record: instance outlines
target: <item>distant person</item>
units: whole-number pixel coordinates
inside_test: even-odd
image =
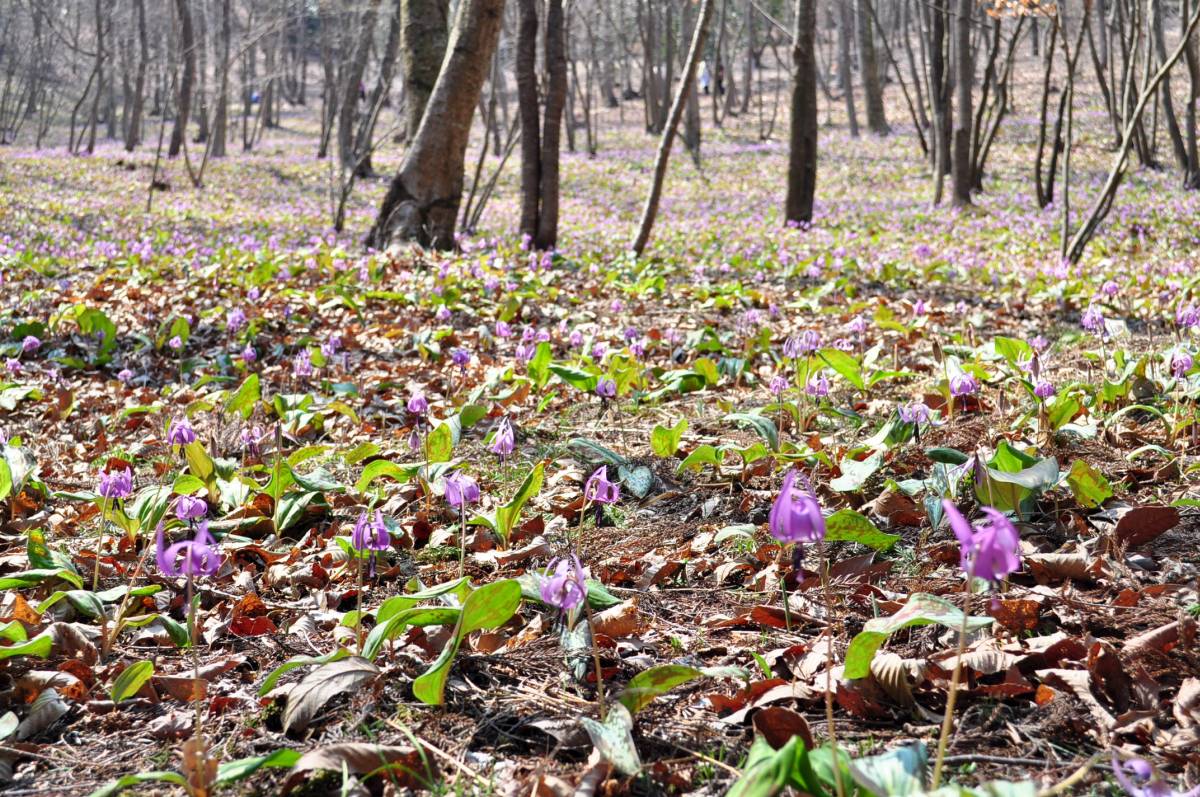
[[[716,70],[716,92],[718,96],[723,96],[725,92],[724,83],[725,72],[723,64],[718,63]]]
[[[709,95],[710,91],[711,77],[708,61],[704,61],[702,67],[700,78],[700,84],[705,95]]]

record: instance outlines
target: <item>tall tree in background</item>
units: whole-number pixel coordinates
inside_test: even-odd
[[[884,107],[882,83],[875,46],[872,0],[858,0],[857,28],[860,60],[860,65],[866,108],[867,124],[872,133],[883,136],[890,132]]]
[[[632,247],[636,254],[641,255],[647,245],[657,212],[673,140],[687,102],[689,92],[693,91],[698,63],[706,38],[715,0],[704,0],[696,24],[683,75],[660,140],[650,192],[645,203],[638,231]]]
[[[188,0],[175,0],[175,7],[180,25],[180,55],[183,60],[183,70],[179,85],[176,116],[170,139],[168,150],[168,157],[176,157],[182,149],[189,119],[190,111],[196,76],[196,68],[195,35]]]
[[[785,219],[791,223],[808,223],[812,220],[817,170],[817,144],[818,130],[817,107],[817,83],[815,50],[816,0],[797,0],[793,31],[791,119],[787,192],[785,204]]]
[[[958,0],[955,22],[955,34],[954,43],[956,96],[955,121],[953,135],[953,157],[952,172],[953,204],[958,206],[971,205],[972,169],[972,126],[973,120],[972,91],[974,76],[974,61],[971,51],[971,21],[975,0]]]
[[[522,131],[521,208],[520,229],[538,249],[554,248],[557,238],[559,195],[559,162],[562,115],[567,93],[567,71],[562,0],[548,0],[543,45],[547,80],[544,115],[540,114],[536,67],[536,46],[538,30],[537,0],[518,0],[519,13],[515,70]]]
[[[338,112],[338,152],[343,169],[357,172],[358,160],[354,145],[360,94],[365,94],[362,81],[371,49],[378,14],[379,0],[368,0],[359,17],[358,33],[354,53],[344,73],[341,102]]]
[[[406,90],[406,135],[410,141],[416,136],[424,111],[436,84],[447,47],[449,0],[401,0],[402,64]]]
[[[391,183],[366,241],[369,246],[381,249],[396,241],[407,240],[442,249],[453,248],[456,221],[462,196],[465,154],[473,116],[500,32],[505,0],[461,0],[447,47],[443,66],[426,105],[424,114],[397,173]]]

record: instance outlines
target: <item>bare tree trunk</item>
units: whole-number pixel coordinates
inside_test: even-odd
[[[420,125],[390,186],[365,243],[380,250],[396,241],[409,240],[443,249],[453,248],[455,227],[464,181],[464,161],[474,109],[488,71],[492,53],[497,44],[505,0],[461,0],[447,47],[444,65],[430,95]]]
[[[521,181],[522,196],[520,230],[536,249],[550,249],[556,245],[559,198],[559,164],[560,134],[567,89],[565,42],[563,5],[561,0],[548,0],[543,44],[545,66],[547,74],[545,117],[540,120],[536,70],[536,46],[538,31],[537,0],[518,0],[518,33],[516,57],[516,74],[519,110],[522,128],[521,149],[522,158]]]
[[[227,153],[228,125],[228,79],[231,66],[231,57],[230,53],[232,33],[230,0],[221,0],[220,47],[220,66],[221,72],[218,89],[217,105],[215,112],[210,151],[211,157],[225,157]]]
[[[146,77],[149,60],[149,53],[146,20],[145,0],[133,0],[137,23],[138,41],[139,46],[137,71],[134,84],[129,123],[126,131],[125,150],[131,153],[142,138],[142,123]]]
[[[338,120],[338,149],[340,161],[343,169],[357,171],[357,161],[354,144],[357,112],[360,96],[363,92],[362,82],[371,47],[378,12],[379,0],[369,0],[361,15],[355,50],[352,59],[346,68],[342,86]]]
[[[411,141],[417,134],[425,108],[437,81],[447,47],[449,0],[401,0],[402,62],[406,91],[405,115],[407,139]]]
[[[857,138],[860,134],[854,95],[854,83],[851,73],[851,59],[850,52],[851,30],[853,23],[853,9],[850,1],[837,2],[838,14],[838,66],[840,87],[843,93],[851,138]]]
[[[952,169],[953,205],[962,206],[971,204],[972,171],[971,166],[972,134],[973,115],[972,94],[974,79],[974,64],[971,54],[971,17],[975,0],[959,0],[955,22],[955,75],[957,98],[955,112],[955,125],[953,135],[953,164]]]
[[[374,87],[367,101],[368,113],[364,114],[360,122],[356,136],[354,148],[358,165],[357,176],[366,177],[375,173],[371,162],[372,140],[377,120],[379,115],[378,110],[386,104],[394,77],[396,63],[400,48],[401,26],[400,6],[403,0],[395,0],[396,7],[391,15],[386,43],[380,61],[379,73]]]
[[[176,157],[182,151],[188,123],[196,74],[195,38],[188,0],[175,0],[175,7],[180,23],[180,44],[183,61],[183,72],[179,87],[175,122],[172,131],[168,148],[168,158]]]
[[[867,123],[869,130],[876,135],[885,136],[890,133],[885,111],[882,86],[875,47],[873,19],[874,12],[870,0],[858,0],[857,29],[859,43],[860,63],[866,107]]]
[[[812,221],[817,171],[817,148],[818,128],[815,48],[816,0],[796,0],[795,18],[793,31],[791,120],[787,194],[785,204],[785,219],[790,224],[806,224]]]
[[[640,256],[643,252],[648,241],[657,212],[673,139],[683,113],[689,92],[693,91],[697,67],[707,34],[715,0],[703,0],[699,20],[695,28],[684,72],[678,91],[675,96],[667,122],[664,128],[657,154],[651,189],[644,207],[637,235],[632,247],[634,252]]]

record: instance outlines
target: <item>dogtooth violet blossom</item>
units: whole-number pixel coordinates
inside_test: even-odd
[[[382,514],[378,509],[372,519],[367,511],[361,513],[356,522],[351,535],[351,545],[357,552],[369,551],[370,575],[374,578],[377,553],[386,550],[390,547],[390,536],[383,521]]]
[[[480,497],[480,488],[473,478],[465,474],[455,473],[445,479],[445,496],[448,503],[457,508],[463,508],[468,504],[477,502]]]
[[[167,437],[167,442],[172,445],[186,445],[196,441],[196,435],[194,430],[186,419],[179,419],[172,422],[168,430]]]
[[[908,424],[913,424],[928,423],[930,416],[930,412],[929,407],[922,402],[914,401],[907,404],[902,404],[897,407],[898,414],[901,421]]]
[[[769,389],[771,393],[778,397],[784,393],[788,389],[789,385],[787,378],[780,375],[776,375],[770,380]]]
[[[197,528],[196,534],[193,540],[179,542],[169,546],[165,544],[163,523],[159,523],[156,532],[156,561],[158,568],[163,575],[169,577],[215,575],[220,567],[221,555],[215,541],[209,533],[207,521],[201,521]]]
[[[35,352],[40,348],[42,341],[34,335],[28,335],[23,338],[21,346],[22,352],[27,354]]]
[[[100,473],[97,492],[103,497],[111,500],[128,498],[132,493],[132,470],[125,468]]]
[[[1101,311],[1095,306],[1091,304],[1081,316],[1081,324],[1084,329],[1093,333],[1103,335],[1105,328],[1105,319]]]
[[[991,507],[981,507],[987,518],[986,522],[973,526],[959,511],[951,501],[943,498],[943,507],[950,525],[960,543],[960,565],[966,576],[979,578],[995,583],[1020,569],[1019,534],[1015,526],[1002,513]]]
[[[1052,383],[1047,380],[1041,379],[1035,385],[1033,391],[1036,397],[1043,400],[1053,397],[1056,391]]]
[[[828,396],[830,389],[830,385],[829,381],[822,373],[818,373],[809,379],[805,387],[805,392],[810,396],[821,398]]]
[[[614,379],[600,379],[595,389],[598,396],[605,400],[615,398],[616,394],[616,384]]]
[[[415,392],[409,398],[406,405],[409,412],[418,416],[423,416],[428,412],[429,408],[428,401],[423,394],[419,392]]]
[[[1178,379],[1184,378],[1194,365],[1194,359],[1191,354],[1182,349],[1176,349],[1172,354],[1170,361],[1170,368],[1173,376]]]
[[[802,488],[797,488],[796,484],[797,478],[803,481],[803,477],[796,469],[791,469],[785,476],[780,492],[770,510],[768,524],[771,535],[781,543],[810,543],[823,541],[826,531],[825,520],[818,501],[808,485],[804,483]]]
[[[949,381],[949,386],[950,392],[953,397],[962,397],[976,393],[980,387],[978,380],[971,374],[963,372],[959,372],[951,377]]]
[[[1114,752],[1112,762],[1113,773],[1117,781],[1130,797],[1200,797],[1200,785],[1186,792],[1175,792],[1146,760],[1137,758],[1124,762],[1120,761]]]
[[[577,556],[573,555],[571,557],[552,560],[547,567],[545,574],[540,578],[539,591],[542,601],[563,611],[568,611],[578,608],[587,596],[586,575]]]
[[[1175,320],[1178,327],[1186,329],[1200,325],[1200,311],[1195,304],[1190,304],[1184,307],[1181,307],[1176,311]]]
[[[606,466],[602,465],[588,478],[585,484],[584,493],[584,500],[600,504],[609,504],[616,503],[620,497],[620,488],[619,484],[608,481],[606,477]]]
[[[187,495],[182,495],[175,501],[175,513],[177,518],[183,521],[188,521],[204,517],[207,512],[207,504],[204,499]]]
[[[502,417],[498,423],[494,435],[492,443],[488,446],[489,450],[496,454],[502,461],[512,454],[515,446],[515,437],[510,423],[507,417]]]

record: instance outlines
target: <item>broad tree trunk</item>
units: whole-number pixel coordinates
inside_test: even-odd
[[[384,198],[375,222],[366,240],[367,245],[379,249],[402,240],[414,241],[422,245],[448,249],[455,245],[454,234],[464,181],[464,161],[474,109],[489,68],[492,54],[499,36],[505,0],[461,0],[447,46],[445,63],[429,97],[420,125]]]
[[[849,0],[837,3],[838,11],[838,61],[839,81],[847,113],[850,136],[856,138],[860,135],[854,95],[854,83],[851,73],[851,58],[850,54],[851,28],[853,24],[853,10]]]
[[[955,76],[957,96],[953,137],[953,164],[952,168],[953,202],[957,207],[971,204],[972,167],[972,132],[973,116],[972,93],[974,78],[974,62],[971,55],[971,16],[975,4],[974,0],[959,0],[955,22]]]
[[[195,37],[188,0],[175,0],[175,7],[180,23],[180,45],[183,62],[183,71],[179,86],[175,123],[173,127],[168,148],[168,158],[176,157],[182,150],[188,124],[196,74]]]
[[[406,138],[411,141],[417,134],[425,108],[435,87],[447,48],[449,0],[401,0],[402,62],[406,93],[405,116]]]
[[[793,33],[791,118],[787,192],[785,206],[785,219],[790,224],[806,224],[812,221],[817,171],[817,143],[818,133],[816,67],[815,52],[816,0],[797,0]]]
[[[637,235],[633,244],[633,251],[640,256],[643,252],[648,241],[657,212],[673,139],[684,111],[689,92],[693,91],[697,67],[707,34],[715,0],[703,0],[699,21],[696,25],[679,89],[674,98],[669,116],[665,125],[657,154],[651,189],[644,207]]]
[[[228,123],[228,79],[231,66],[231,57],[230,53],[232,32],[231,27],[231,0],[221,0],[220,47],[220,66],[221,72],[219,81],[217,102],[214,119],[210,151],[211,157],[225,157],[227,153]]]
[[[870,131],[877,135],[886,136],[890,131],[885,112],[882,86],[875,46],[872,0],[858,0],[857,28],[861,71],[866,107],[867,124]]]
[[[141,140],[141,135],[146,77],[149,61],[149,54],[146,18],[145,0],[133,0],[138,34],[138,62],[132,97],[130,101],[130,116],[126,131],[125,150],[131,153]]]
[[[536,46],[538,34],[537,0],[518,0],[518,32],[516,58],[516,75],[522,132],[521,205],[520,230],[536,249],[551,249],[556,245],[559,202],[559,157],[562,120],[567,90],[563,0],[548,0],[543,42],[544,58],[547,76],[545,117],[540,119],[536,69]]]

